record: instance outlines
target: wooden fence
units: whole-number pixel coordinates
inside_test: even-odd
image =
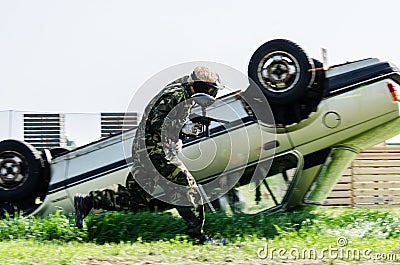
[[[367,206],[369,207],[374,206],[387,207],[400,206],[400,146],[376,146],[360,153],[349,168],[344,173],[342,177],[334,189],[328,197],[326,202],[328,206],[347,206],[360,207]]]

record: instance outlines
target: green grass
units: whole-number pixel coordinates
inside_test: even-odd
[[[298,212],[256,216],[241,215],[207,214],[205,226],[206,231],[215,236],[226,236],[230,242],[225,246],[200,245],[183,235],[184,223],[174,212],[156,213],[145,212],[137,214],[118,212],[108,212],[90,216],[84,230],[75,229],[71,216],[66,216],[59,212],[43,219],[32,217],[0,220],[0,264],[124,264],[145,263],[204,263],[231,262],[245,264],[266,264],[270,260],[257,257],[257,250],[267,245],[269,249],[274,248],[321,249],[338,246],[337,239],[345,236],[348,248],[370,249],[376,253],[396,253],[400,262],[400,209],[321,209],[311,212]]]

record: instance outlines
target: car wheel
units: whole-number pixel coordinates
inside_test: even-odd
[[[257,89],[262,92],[269,104],[273,113],[276,124],[289,125],[300,121],[307,118],[311,112],[315,111],[317,106],[322,99],[324,74],[323,71],[316,71],[315,66],[316,62],[320,67],[320,63],[316,60],[309,58],[302,48],[296,44],[288,40],[282,39],[275,39],[264,44],[255,51],[250,60],[248,67],[248,75],[250,79],[250,84],[248,95],[252,95],[251,90]]]
[[[7,140],[0,142],[0,202],[21,202],[28,198],[32,198],[38,191],[44,169],[44,163],[36,149],[28,144],[15,140]]]
[[[304,96],[309,86],[313,83],[315,74],[308,69],[314,69],[314,63],[308,57],[301,47],[291,41],[283,39],[276,39],[265,43],[255,51],[250,60],[248,67],[248,75],[262,91],[270,103],[279,105],[292,103],[297,101]]]

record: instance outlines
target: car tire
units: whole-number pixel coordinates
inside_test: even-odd
[[[34,147],[26,143],[16,140],[6,140],[1,142],[0,143],[0,202],[21,202],[28,198],[34,197],[38,190],[45,171],[44,162],[39,153]]]
[[[315,74],[309,70],[314,68],[313,60],[310,59],[300,46],[286,39],[276,39],[267,42],[262,45],[255,51],[250,60],[248,67],[248,76],[261,90],[270,104],[281,105],[287,105],[296,102],[306,94],[308,88],[314,81]]]
[[[261,91],[263,95],[268,102],[274,118],[273,124],[287,126],[301,121],[308,118],[311,113],[316,111],[319,104],[323,98],[325,83],[325,72],[322,70],[316,70],[317,67],[322,69],[322,64],[317,60],[308,57],[302,48],[293,42],[283,39],[276,39],[265,43],[255,51],[250,60],[248,68],[248,76],[250,80],[250,86],[244,93],[246,100],[253,102],[264,102],[266,100],[260,100],[259,96],[253,96]],[[267,118],[262,119],[264,122],[271,123],[271,119],[266,115]],[[254,103],[253,105],[260,105],[260,103]]]

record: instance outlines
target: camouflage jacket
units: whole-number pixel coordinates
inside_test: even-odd
[[[141,121],[137,129],[133,145],[133,153],[146,150],[151,154],[162,154],[164,143],[170,139],[175,142],[179,139],[179,132],[185,123],[188,116],[193,105],[191,98],[192,94],[190,87],[191,86],[187,83],[188,75],[173,82],[168,85],[149,102],[142,116]]]

